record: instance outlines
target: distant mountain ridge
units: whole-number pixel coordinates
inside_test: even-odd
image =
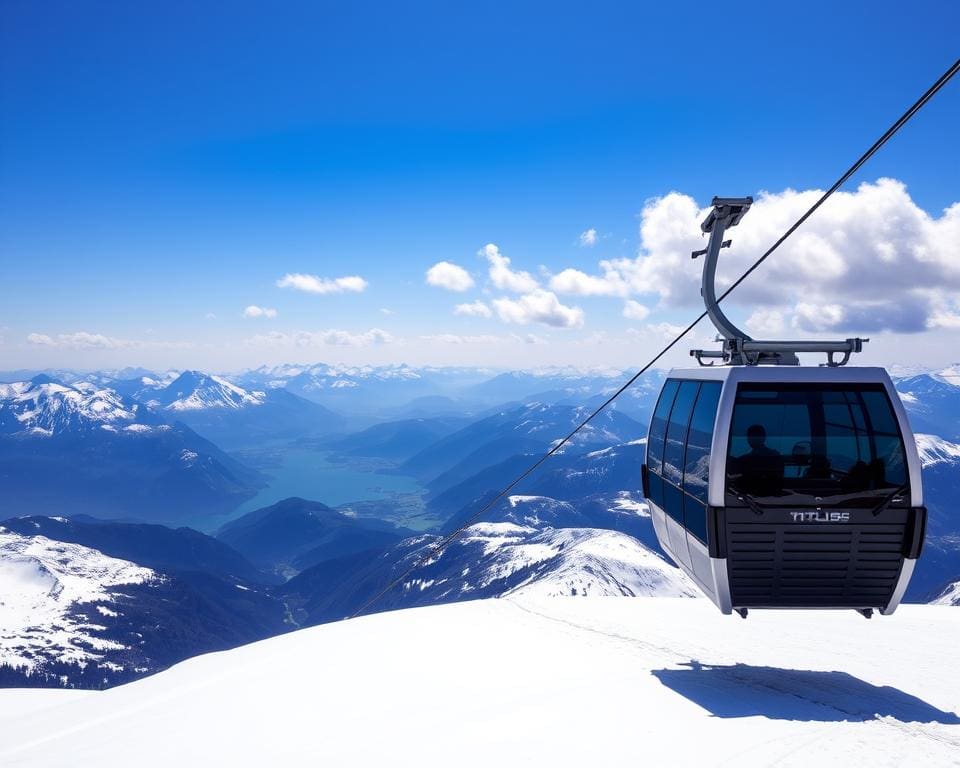
[[[174,411],[190,411],[221,408],[239,409],[244,407],[262,405],[267,397],[264,391],[247,391],[219,376],[193,371],[185,371],[172,382],[155,392],[152,402],[167,410]]]
[[[213,516],[227,512],[251,496],[263,483],[263,477],[229,456],[183,424],[168,424],[156,411],[112,390],[82,381],[68,386],[44,376],[31,381],[0,385],[0,518],[28,514],[89,514],[99,517],[135,518],[148,521],[185,521],[200,515]]]
[[[506,409],[471,424],[434,443],[410,458],[401,466],[401,470],[425,479],[432,493],[438,493],[474,475],[478,470],[518,454],[542,452],[552,446],[554,442],[568,433],[588,415],[589,411],[571,406],[552,406],[540,403],[531,403],[518,407]],[[645,428],[633,419],[615,410],[609,410],[600,414],[568,443],[563,450],[574,453],[630,441],[646,434]]]
[[[960,366],[933,373],[928,373],[902,378],[895,379],[895,386],[900,394],[915,432],[931,433],[952,441],[960,441]]]
[[[349,517],[321,503],[293,497],[249,513],[224,525],[217,534],[217,538],[245,556],[258,567],[288,576],[321,562],[395,544],[411,532],[374,519]]]
[[[290,440],[336,432],[342,428],[344,419],[323,406],[309,401],[283,389],[267,390],[247,390],[219,376],[187,370],[163,388],[140,393],[147,403],[160,409],[169,419],[181,421],[217,444],[229,449],[261,445],[265,441]]]
[[[223,542],[187,527],[173,529],[162,525],[107,521],[81,516],[72,518],[41,516],[25,516],[4,520],[1,525],[9,531],[26,536],[43,536],[49,539],[89,547],[109,556],[131,561],[143,566],[168,573],[201,572],[225,579],[236,579],[259,584],[275,583],[277,581],[258,569],[238,552]]]

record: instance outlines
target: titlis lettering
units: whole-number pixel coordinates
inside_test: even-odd
[[[817,510],[815,511],[794,511],[789,513],[794,522],[846,523],[850,521],[850,512],[846,511],[828,511]]]

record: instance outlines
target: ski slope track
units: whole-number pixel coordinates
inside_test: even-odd
[[[960,754],[960,669],[954,662],[960,629],[960,611],[946,606],[902,606],[894,617],[868,621],[852,612],[756,612],[747,621],[719,615],[706,600],[658,598],[554,598],[526,595],[385,613],[299,631],[229,651],[193,658],[157,675],[101,693],[0,691],[0,765],[17,766],[95,765],[99,768],[155,767],[172,765],[287,766],[346,765],[457,766],[536,765],[562,766],[813,765],[927,766],[958,765]]]

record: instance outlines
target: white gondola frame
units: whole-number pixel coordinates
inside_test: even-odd
[[[762,366],[714,366],[674,369],[669,372],[667,380],[721,382],[722,388],[713,428],[708,483],[708,508],[725,506],[726,465],[733,411],[740,383],[783,384],[878,384],[884,387],[899,427],[903,442],[910,489],[909,507],[920,507],[923,503],[921,464],[915,440],[905,410],[893,384],[885,369],[877,367],[806,367]],[[727,558],[710,557],[708,545],[701,542],[657,504],[647,499],[655,531],[662,548],[717,606],[726,615],[741,607],[733,605],[729,580]],[[916,558],[905,557],[889,603],[879,609],[883,615],[893,614],[902,599],[916,563]],[[647,450],[650,446],[648,429]]]

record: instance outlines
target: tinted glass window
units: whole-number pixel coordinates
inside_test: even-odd
[[[682,481],[687,433],[691,414],[699,387],[699,382],[689,381],[683,381],[679,388],[669,420],[664,451],[663,472],[664,478],[677,486],[681,486]]]
[[[707,538],[706,505],[689,495],[684,494],[684,511],[685,525],[689,532],[702,542],[707,544]]]
[[[889,399],[881,385],[774,385],[740,384],[733,412],[727,466],[728,492],[750,494],[773,504],[815,504],[818,498],[827,503],[868,506],[907,482],[903,443]]]
[[[706,505],[707,499],[711,445],[715,419],[721,391],[721,384],[717,382],[702,382],[692,415],[687,442],[683,487],[686,492],[691,494]]]
[[[663,509],[669,516],[675,519],[678,523],[683,524],[683,505],[684,495],[680,489],[668,482],[663,481]]]
[[[646,462],[649,469],[658,473],[662,472],[663,449],[668,419],[680,383],[676,380],[668,380],[662,390],[651,423],[651,427],[648,437]]]

